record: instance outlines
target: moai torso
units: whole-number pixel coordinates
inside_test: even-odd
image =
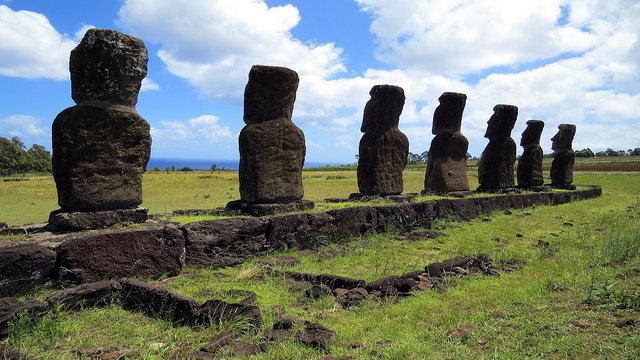
[[[292,114],[299,80],[296,72],[287,68],[256,65],[250,70],[248,82],[245,89],[244,112],[244,121],[246,125],[242,130],[239,137],[239,147],[240,155],[239,176],[241,200],[250,203],[284,203],[299,200],[303,198],[302,172],[306,151],[304,134],[292,121]]]
[[[370,92],[371,98],[365,106],[361,130],[364,134],[360,141],[357,174],[359,190],[361,194],[372,195],[394,195],[402,193],[403,189],[402,173],[406,165],[409,147],[408,139],[398,128],[399,119],[405,100],[404,92],[402,88],[390,85],[375,85]]]
[[[135,107],[142,80],[146,75],[148,57],[146,48],[142,40],[112,30],[89,29],[81,42],[71,53],[70,62],[72,97],[77,105],[62,111],[55,119],[52,126],[53,174],[58,193],[58,203],[65,211],[89,211],[133,208],[142,203],[142,177],[150,156],[151,141],[149,124],[137,113]]]
[[[468,141],[460,132],[463,111],[466,103],[466,94],[446,92],[439,97],[440,104],[436,109],[434,113],[432,132],[435,136],[429,149],[425,179],[425,192],[433,192],[438,193],[469,190],[466,168],[466,157],[468,146]]]
[[[571,124],[562,124],[558,126],[559,131],[552,139],[552,150],[554,150],[554,159],[552,162],[551,170],[550,174],[552,186],[557,187],[562,187],[570,185],[573,181],[573,168],[575,160],[575,154],[572,148],[572,143],[576,130],[576,126]]]
[[[518,186],[525,188],[535,186],[542,186],[544,182],[542,169],[543,151],[539,143],[540,137],[544,126],[544,122],[539,120],[528,120],[527,127],[523,133],[520,145],[524,147],[524,151],[518,162],[517,173]]]
[[[515,124],[517,118],[518,108],[512,105],[499,104],[494,107],[494,113],[488,122],[488,126],[485,137],[489,139],[489,143],[483,152],[480,160],[478,169],[479,191],[493,191],[514,186],[514,166],[516,154],[516,146],[514,141],[510,136],[512,130]]]

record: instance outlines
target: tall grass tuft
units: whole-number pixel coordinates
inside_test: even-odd
[[[607,215],[601,222],[609,230],[604,234],[605,238],[601,252],[605,262],[613,264],[620,264],[634,258],[640,254],[640,228],[634,219],[621,215]]]

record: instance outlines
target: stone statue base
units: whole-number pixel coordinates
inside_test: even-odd
[[[133,223],[144,223],[148,218],[148,208],[136,208],[134,209],[124,209],[88,212],[68,212],[62,209],[51,212],[48,222],[52,225],[61,230],[69,230],[73,231],[102,229],[120,223],[132,222]]]
[[[396,203],[408,202],[414,199],[418,195],[415,193],[400,194],[390,195],[371,195],[359,193],[353,193],[349,195],[349,201],[353,201],[364,202],[379,200],[389,200]]]
[[[225,208],[226,211],[238,211],[245,215],[257,216],[276,215],[274,214],[308,210],[314,208],[314,202],[307,200],[301,200],[285,203],[250,203],[240,200],[228,202]]]

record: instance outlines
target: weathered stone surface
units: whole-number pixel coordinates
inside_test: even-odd
[[[64,243],[57,249],[58,255],[57,269],[59,277],[68,280],[80,282],[95,281],[110,277],[115,278],[130,276],[148,277],[173,276],[180,274],[185,259],[185,239],[181,231],[173,225],[168,225],[160,230],[147,230],[127,232],[118,232],[93,235],[73,239]]]
[[[126,279],[119,282],[122,287],[122,304],[124,309],[141,311],[150,316],[171,319],[172,322],[181,325],[197,325],[200,312],[200,304],[195,300],[170,291],[141,281],[130,279]]]
[[[55,266],[56,260],[56,253],[45,247],[40,245],[30,244],[26,244],[9,247],[4,247],[0,248],[0,297],[9,296],[14,296],[28,291],[39,285],[43,284],[50,276]]]
[[[517,106],[500,104],[494,107],[494,113],[488,122],[488,126],[485,137],[489,139],[489,143],[483,152],[478,167],[478,176],[479,184],[478,191],[494,191],[515,186],[514,175],[514,166],[516,155],[516,146],[514,140],[510,137],[511,131],[515,124],[517,118],[518,110]]]
[[[87,101],[105,101],[110,103],[131,106],[135,106],[142,81],[147,73],[148,52],[142,40],[113,30],[101,29],[89,29],[80,43],[71,53],[70,60],[70,66],[72,89],[72,98],[78,104]]]
[[[307,281],[316,285],[326,285],[332,290],[337,288],[350,289],[366,286],[366,282],[363,280],[354,279],[335,275],[325,274],[317,274],[294,272],[286,272],[285,274],[297,281]]]
[[[365,106],[361,130],[364,134],[360,140],[357,176],[360,193],[370,195],[387,195],[400,194],[403,190],[402,172],[406,165],[409,146],[408,139],[398,128],[399,117],[402,111],[405,99],[403,88],[390,85],[375,85],[370,92],[371,98]]]
[[[524,147],[524,151],[518,162],[517,173],[518,186],[528,188],[538,186],[542,186],[544,182],[542,169],[543,151],[539,143],[541,134],[544,126],[544,122],[539,120],[527,120],[527,127],[523,133],[520,145]]]
[[[397,276],[390,276],[385,278],[380,279],[368,284],[366,288],[367,292],[380,291],[383,293],[388,292],[388,288],[392,287],[396,289],[396,293],[399,292],[409,292],[417,286],[417,282],[411,278],[405,278]]]
[[[19,351],[10,349],[8,345],[6,344],[0,344],[0,359],[5,360],[38,360],[38,358],[27,355]]]
[[[11,297],[0,298],[0,340],[5,339],[9,333],[9,325],[12,321],[16,320],[18,316],[24,316],[27,320],[26,322],[36,323],[50,310],[46,303],[38,301],[34,299],[29,299],[24,301],[20,301]]]
[[[337,300],[340,305],[345,308],[349,308],[355,306],[357,306],[363,301],[367,298],[368,294],[367,290],[364,288],[353,288],[355,289],[345,290],[345,292],[338,296]]]
[[[558,126],[559,131],[552,139],[552,150],[554,150],[554,159],[552,163],[550,175],[552,186],[557,187],[569,187],[573,180],[573,168],[575,160],[575,154],[571,147],[576,130],[576,126],[571,124],[562,124]]]
[[[201,266],[219,268],[239,264],[252,257],[266,253],[269,249],[267,245],[267,231],[269,223],[267,219],[253,218],[234,218],[227,219],[197,222],[184,225],[186,237],[187,263],[192,266]]]
[[[492,260],[487,254],[480,254],[476,256],[461,256],[445,260],[442,262],[430,264],[425,267],[425,272],[432,277],[440,277],[449,273],[461,273],[456,271],[456,269],[462,269],[467,271],[468,273],[481,272],[489,274],[493,274],[492,269]]]
[[[46,300],[49,304],[54,305],[61,306],[68,310],[78,310],[91,307],[108,305],[113,302],[119,302],[119,298],[122,288],[119,282],[115,281],[104,281],[82,284],[75,287],[59,291],[47,296]]]
[[[142,177],[150,156],[151,141],[149,124],[137,114],[134,108],[119,106],[102,107],[90,106],[75,106],[65,110],[58,115],[52,124],[53,173],[58,193],[58,203],[65,211],[89,211],[134,208],[142,203]]]
[[[460,132],[463,111],[466,103],[466,94],[446,92],[439,97],[440,104],[436,109],[434,113],[432,132],[435,136],[429,149],[425,179],[425,192],[444,193],[452,191],[464,191],[469,190],[466,165],[466,155],[468,148],[468,140]]]
[[[303,211],[311,209],[314,207],[314,202],[307,200],[300,200],[284,203],[249,203],[242,200],[237,200],[227,203],[226,208],[227,211],[236,211],[243,214],[254,216],[265,216],[292,212]]]
[[[124,209],[88,212],[67,212],[63,210],[57,210],[52,212],[49,217],[49,224],[54,225],[62,229],[75,231],[82,230],[100,229],[124,222],[143,223],[148,219],[148,208],[136,208],[134,209]]]
[[[294,214],[275,217],[269,219],[269,232],[267,236],[267,242],[270,248],[274,250],[303,249],[312,248],[318,245],[321,240],[335,237],[336,228],[332,223],[333,218],[329,215],[325,213],[309,213],[307,214]]]
[[[254,327],[259,328],[264,324],[261,316],[260,309],[256,306],[237,303],[229,303],[219,300],[209,300],[200,306],[198,316],[198,324],[205,325],[216,325],[224,321],[230,321],[242,318]]]
[[[329,329],[318,323],[308,322],[310,321],[304,321],[304,330],[297,334],[296,338],[302,343],[306,345],[323,349],[326,348],[336,335],[335,331]]]
[[[303,197],[302,172],[306,150],[304,134],[291,120],[298,80],[297,72],[286,68],[256,65],[252,67],[245,91],[244,120],[247,125],[242,130],[239,137],[240,160],[239,169],[239,179],[241,200],[250,203],[284,203],[299,200]]]
[[[278,119],[291,120],[299,81],[298,74],[293,70],[283,67],[255,65],[250,69],[248,82],[245,88],[244,97],[244,113],[243,120],[247,125],[251,125]]]

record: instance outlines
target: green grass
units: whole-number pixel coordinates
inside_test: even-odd
[[[349,311],[337,306],[333,297],[322,298],[300,306],[295,303],[303,291],[292,291],[280,273],[262,270],[259,259],[248,261],[238,268],[212,269],[186,268],[181,276],[156,282],[161,285],[202,302],[215,297],[237,302],[238,297],[229,294],[228,290],[250,290],[256,293],[267,329],[282,315],[291,315],[320,323],[337,332],[338,338],[324,351],[304,347],[292,340],[272,344],[255,359],[319,359],[327,355],[360,359],[634,359],[640,356],[640,213],[640,173],[575,173],[575,184],[602,184],[602,197],[555,206],[540,206],[505,213],[497,212],[466,223],[436,222],[433,227],[447,236],[416,242],[405,242],[393,231],[365,237],[353,237],[306,252],[284,252],[302,261],[288,270],[342,275],[371,281],[389,275],[397,275],[422,268],[429,263],[464,254],[488,253],[498,265],[516,269],[497,277],[478,275],[448,279],[445,291],[426,290],[398,302],[367,301]],[[132,358],[157,359],[184,358],[211,340],[220,330],[232,328],[239,324],[225,324],[209,329],[174,326],[163,319],[153,319],[112,305],[102,309],[88,309],[75,314],[57,310],[38,325],[16,324],[8,341],[11,346],[43,359],[75,359],[89,348],[127,350]],[[309,198],[343,197],[354,191],[355,172],[311,172],[304,172],[305,190]],[[196,194],[216,194],[210,187],[198,188],[199,181],[233,181],[198,177],[197,173],[145,176],[145,184],[170,187],[182,181],[188,194],[174,194],[177,198],[190,199]],[[422,189],[423,173],[407,171],[404,178],[408,189]],[[462,337],[449,335],[448,330],[471,323],[472,329]],[[167,204],[181,203],[151,186],[147,191],[162,193]],[[259,331],[247,334],[244,340],[257,342],[263,333]],[[53,290],[41,287],[32,294],[41,299]],[[360,348],[348,347],[350,342],[362,343]],[[214,207],[188,204],[182,208]],[[346,206],[320,202],[319,206]]]

